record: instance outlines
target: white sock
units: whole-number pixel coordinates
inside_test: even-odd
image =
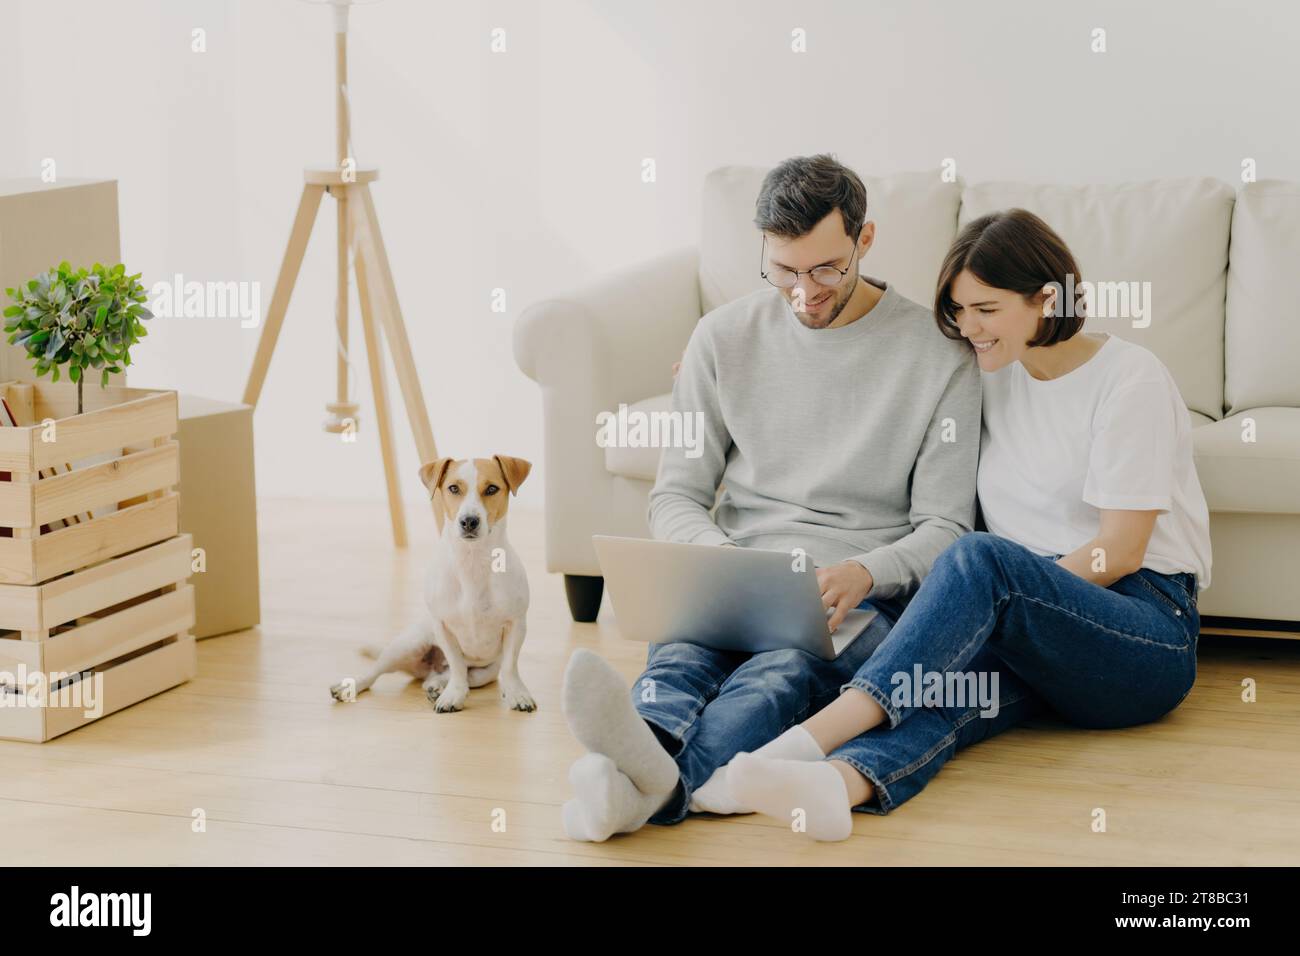
[[[563,804],[562,815],[565,832],[571,839],[602,843],[615,833],[631,832],[640,828],[672,796],[643,794],[610,758],[601,754],[589,753],[578,759],[570,768],[569,780],[577,796]]]
[[[841,841],[851,836],[853,825],[846,783],[840,773],[826,761],[798,761],[766,758],[750,754],[740,754],[730,763],[729,784],[737,800],[787,824],[792,822],[796,810],[803,810],[807,835],[818,841]]]
[[[752,813],[756,810],[738,801],[728,784],[728,764],[716,770],[705,783],[692,794],[689,809],[694,812],[705,812],[719,814],[735,814]],[[816,741],[802,724],[796,724],[752,753],[756,756],[799,761],[821,761],[826,755]]]
[[[679,775],[677,765],[636,710],[631,700],[629,689],[615,670],[599,656],[587,649],[578,649],[572,655],[565,671],[562,698],[564,713],[573,734],[589,751],[607,756],[643,794],[669,795],[675,789]]]

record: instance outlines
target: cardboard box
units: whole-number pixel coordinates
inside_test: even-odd
[[[15,287],[67,259],[74,268],[93,266],[97,261],[110,266],[120,261],[117,188],[114,180],[67,179],[48,184],[37,178],[0,180],[0,298],[6,308],[11,303],[3,290]],[[21,346],[11,346],[0,336],[0,381],[35,381],[30,360]],[[125,384],[125,376],[112,376],[110,384]]]
[[[195,591],[195,637],[204,638],[257,626],[260,620],[257,522],[253,454],[253,407],[183,394],[179,397],[180,493],[180,530],[193,536],[194,548],[201,549],[205,570],[195,572],[190,579]]]
[[[194,637],[203,638],[258,625],[260,610],[252,436],[252,407],[181,394],[179,398],[180,490],[180,527],[202,551],[206,570],[192,574],[196,617]],[[3,292],[66,260],[76,267],[115,264],[121,260],[116,182],[112,180],[66,179],[52,184],[30,179],[0,180],[0,299],[9,304]],[[11,346],[0,336],[0,381],[34,381],[31,362],[21,347]],[[111,385],[126,385],[125,372],[110,379]]]

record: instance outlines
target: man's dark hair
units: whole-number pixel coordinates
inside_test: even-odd
[[[860,176],[828,154],[789,158],[765,175],[756,203],[755,225],[764,232],[783,239],[794,239],[805,235],[836,208],[840,209],[846,234],[855,238],[866,219],[867,193]]]
[[[1058,300],[1053,314],[1042,319],[1036,336],[1026,344],[1031,347],[1049,346],[1070,338],[1082,328],[1085,320],[1082,293],[1078,292],[1072,309],[1059,299],[1067,285],[1066,277],[1072,275],[1076,290],[1081,279],[1075,259],[1063,239],[1042,219],[1029,211],[1017,208],[985,215],[970,222],[958,235],[943,262],[937,284],[934,311],[940,331],[950,338],[961,339],[955,320],[956,303],[950,298],[953,283],[962,271],[969,271],[982,283],[992,288],[1018,292],[1028,303],[1050,283],[1058,284]]]

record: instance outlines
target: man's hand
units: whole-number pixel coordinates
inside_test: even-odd
[[[863,565],[849,559],[828,567],[815,569],[825,608],[835,608],[828,622],[830,632],[834,633],[849,611],[857,607],[872,589],[874,582],[871,575]]]
[[[685,356],[685,350],[683,350],[682,359],[680,359],[672,365],[672,374],[674,379],[678,376],[682,362]]]

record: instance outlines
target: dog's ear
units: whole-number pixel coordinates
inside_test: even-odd
[[[419,471],[420,480],[428,489],[431,495],[439,488],[449,467],[455,459],[444,457],[422,465]]]
[[[519,488],[527,477],[531,470],[531,463],[524,459],[495,454],[494,459],[500,467],[508,487],[511,493],[517,495]]]

